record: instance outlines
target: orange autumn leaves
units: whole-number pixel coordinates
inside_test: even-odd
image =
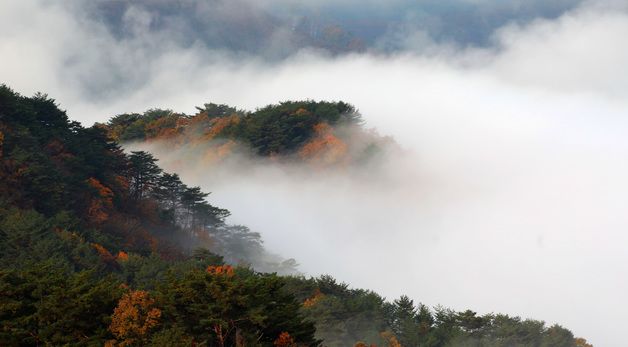
[[[146,291],[138,290],[124,294],[118,303],[111,318],[111,323],[108,328],[117,340],[117,345],[113,341],[108,344],[110,346],[125,346],[142,345],[146,340],[151,330],[159,324],[162,313],[160,309],[156,308],[155,301]]]
[[[236,115],[230,115],[232,116],[220,117],[214,118],[210,120],[211,127],[210,127],[209,131],[205,132],[203,137],[200,139],[205,141],[212,140],[222,132],[226,127],[233,125],[237,125],[240,121],[240,117]]]
[[[397,338],[393,333],[389,331],[385,331],[385,332],[380,333],[380,335],[386,342],[388,347],[402,347],[402,346],[397,339]]]
[[[232,130],[245,121],[241,115],[235,113],[228,115],[210,117],[206,112],[201,112],[196,115],[189,117],[182,115],[171,114],[144,124],[144,141],[149,142],[165,141],[169,146],[182,147],[188,146],[200,154],[200,159],[205,163],[214,163],[219,162],[226,158],[241,146],[245,146],[245,141],[233,137]],[[310,128],[310,132],[299,147],[284,153],[270,152],[270,157],[275,157],[285,155],[290,158],[296,158],[304,160],[313,165],[322,167],[346,163],[348,159],[349,145],[337,135],[336,128],[326,121],[321,119]],[[290,114],[295,117],[315,117],[313,113],[303,108],[300,108]],[[110,131],[110,135],[115,138],[120,136],[120,129],[113,127]]]
[[[319,123],[314,126],[314,137],[307,143],[303,146],[299,152],[299,156],[303,159],[308,161],[316,165],[326,166],[340,163],[346,158],[348,147],[346,143],[341,140],[335,135],[332,127],[326,123]]]
[[[156,120],[146,125],[145,129],[147,136],[154,138],[167,139],[176,137],[180,133],[181,125],[179,121],[179,117],[174,115],[170,115]]]
[[[272,344],[276,347],[295,347],[297,346],[294,340],[291,335],[287,332],[282,332],[279,336]]]
[[[101,245],[97,243],[90,243],[91,247],[97,252],[102,262],[106,264],[115,268],[118,266],[118,262],[123,262],[128,261],[129,257],[128,253],[124,252],[121,249],[115,257],[111,252]]]
[[[156,131],[147,134],[147,141],[157,141],[168,140],[168,143],[177,146],[191,146],[191,148],[200,148],[202,155],[202,161],[206,163],[212,163],[219,162],[230,155],[237,145],[236,141],[228,139],[224,139],[214,142],[222,133],[228,127],[236,125],[240,122],[240,117],[234,114],[229,116],[217,117],[210,119],[205,113],[201,113],[191,118],[180,118],[177,122],[175,127],[171,128],[166,128]]]
[[[87,184],[93,189],[95,193],[93,197],[91,198],[88,209],[87,214],[90,221],[95,224],[101,224],[109,218],[109,212],[112,208],[113,204],[113,198],[114,194],[110,188],[104,185],[98,180],[92,177],[87,180]]]
[[[119,252],[116,258],[117,258],[117,260],[122,262],[130,260],[129,259],[129,254],[123,251],[119,251]]]
[[[385,343],[385,347],[402,347],[397,338],[392,332],[388,331],[380,332],[380,336]],[[354,347],[377,347],[377,345],[375,344],[370,344],[370,346],[365,343],[360,341],[355,344]]]
[[[303,307],[308,308],[310,308],[316,305],[320,300],[324,298],[324,294],[317,288],[312,296],[306,299],[303,303]]]
[[[112,264],[115,262],[115,258],[106,248],[101,245],[97,243],[92,243],[91,245],[96,251],[100,257],[100,258],[104,263],[108,264]]]
[[[237,125],[240,121],[240,117],[236,114],[228,116],[209,118],[204,112],[189,118],[180,117],[176,119],[165,117],[154,121],[148,124],[145,128],[147,141],[155,141],[176,139],[175,143],[179,145],[184,144],[190,144],[192,145],[203,144],[214,139],[222,133],[225,128],[232,125]]]
[[[356,347],[378,347],[374,344],[371,344],[370,346],[363,342],[358,342],[353,346]]]
[[[232,277],[235,273],[234,274],[234,269],[232,266],[228,265],[223,265],[213,266],[211,265],[206,268],[206,272],[212,275],[223,275],[228,277]]]

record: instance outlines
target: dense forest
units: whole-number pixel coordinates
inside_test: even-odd
[[[140,114],[123,114],[112,117],[107,124],[99,125],[107,130],[109,136],[120,143],[147,142],[157,145],[164,144],[169,151],[179,147],[181,155],[199,160],[219,162],[233,154],[245,155],[249,158],[271,158],[276,161],[288,162],[292,161],[305,162],[321,167],[348,165],[370,161],[393,147],[394,142],[390,139],[379,136],[375,131],[364,129],[360,113],[352,106],[343,102],[328,102],[298,101],[266,106],[253,112],[241,110],[222,104],[209,103],[197,108],[198,114],[188,115],[170,110],[153,109]]]
[[[591,346],[561,326],[500,314],[480,315],[470,310],[459,312],[439,306],[429,307],[404,296],[391,301],[369,290],[353,289],[329,276],[309,278],[296,274],[296,262],[267,253],[263,246],[260,234],[240,225],[229,225],[226,220],[230,212],[208,203],[208,193],[185,184],[176,173],[163,172],[152,155],[143,151],[123,152],[118,141],[148,141],[167,138],[182,144],[212,142],[219,146],[231,143],[249,147],[254,155],[336,161],[341,160],[329,153],[337,153],[343,127],[361,129],[360,117],[354,107],[344,103],[288,102],[247,113],[224,105],[205,104],[194,117],[161,110],[115,116],[108,124],[85,127],[71,120],[47,95],[22,96],[5,86],[0,86],[0,293],[0,345],[5,346],[369,346],[505,346],[582,347]],[[355,153],[371,153],[374,135],[366,137]],[[250,263],[265,259],[263,268],[252,269]]]

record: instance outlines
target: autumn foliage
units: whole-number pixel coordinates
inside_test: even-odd
[[[104,185],[98,180],[92,177],[87,180],[87,184],[94,190],[94,194],[89,203],[87,214],[90,221],[95,224],[100,224],[104,222],[109,218],[109,214],[113,206],[113,198],[114,194],[110,188]]]
[[[347,157],[348,147],[346,143],[341,140],[335,135],[331,126],[326,123],[319,123],[314,126],[314,137],[301,148],[299,152],[300,157],[315,164],[322,165],[329,165],[339,163]]]
[[[303,307],[308,308],[310,308],[316,305],[324,296],[320,290],[317,287],[313,295],[305,300],[303,303]]]
[[[402,347],[397,338],[393,333],[389,331],[385,331],[380,334],[382,338],[386,341],[387,345],[387,347]]]
[[[374,344],[368,345],[366,343],[359,341],[361,342],[357,342],[354,346],[355,347],[376,347],[378,346]]]
[[[110,265],[115,264],[116,259],[106,248],[101,245],[97,243],[92,243],[91,245],[93,249],[95,249],[98,254],[103,262]]]
[[[118,261],[128,261],[129,258],[128,253],[127,253],[123,251],[119,251],[117,257],[116,257]]]
[[[273,343],[274,347],[296,347],[296,344],[294,340],[291,335],[287,332],[282,332],[279,336]]]
[[[145,341],[148,336],[150,331],[158,325],[161,317],[161,310],[155,307],[155,300],[151,298],[148,292],[140,290],[132,291],[124,295],[119,301],[117,306],[114,311],[109,329],[118,341],[120,346],[130,346],[140,344]]]
[[[221,117],[215,118],[209,121],[211,125],[208,131],[204,133],[200,140],[204,141],[211,140],[217,136],[221,134],[224,129],[229,126],[233,126],[239,124],[240,118],[236,115],[229,115],[231,116]]]
[[[110,120],[108,127],[111,136],[122,141],[137,141],[158,142],[177,147],[189,146],[205,162],[214,162],[222,159],[232,153],[236,145],[266,157],[306,160],[324,166],[342,163],[346,158],[349,151],[347,142],[341,139],[335,131],[340,125],[354,129],[358,133],[367,134],[361,127],[360,115],[354,107],[343,102],[333,103],[329,102],[299,101],[272,105],[250,112],[235,109],[226,105],[206,104],[204,108],[197,107],[200,112],[194,115],[177,114],[166,110],[149,110],[144,115],[136,114],[126,114],[117,116]],[[371,136],[370,141],[378,141],[377,137]]]
[[[232,266],[228,265],[221,265],[215,266],[211,265],[206,268],[206,272],[213,275],[226,276],[230,277],[234,275],[234,269]]]

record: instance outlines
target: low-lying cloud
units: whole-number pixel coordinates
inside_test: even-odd
[[[229,222],[245,224],[262,233],[270,250],[298,260],[303,271],[309,274],[329,273],[355,286],[371,288],[391,298],[405,293],[429,305],[442,304],[459,309],[470,308],[483,312],[495,311],[558,322],[599,346],[620,346],[624,340],[621,328],[628,287],[627,227],[628,159],[628,77],[626,73],[628,16],[624,8],[611,3],[585,5],[554,20],[539,20],[523,26],[512,24],[495,31],[491,47],[479,48],[434,44],[425,53],[367,54],[332,57],[303,50],[278,63],[209,49],[201,45],[181,46],[148,33],[119,41],[96,23],[83,22],[61,6],[17,1],[0,3],[0,74],[4,82],[23,93],[48,92],[68,110],[70,117],[89,124],[122,112],[140,112],[156,106],[191,113],[196,105],[212,101],[249,109],[289,99],[343,100],[358,106],[369,126],[386,135],[392,135],[405,151],[391,157],[384,171],[375,175],[331,171],[324,174],[298,174],[266,162],[246,171],[187,163],[172,164],[167,153],[158,152],[166,169],[176,169],[185,181],[213,192],[211,202],[234,212]]]

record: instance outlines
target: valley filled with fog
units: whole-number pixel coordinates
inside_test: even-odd
[[[344,100],[359,109],[366,127],[393,139],[397,147],[372,165],[322,168],[238,156],[221,163],[189,160],[159,143],[128,143],[129,148],[151,151],[165,170],[178,173],[183,180],[212,193],[208,200],[231,211],[230,223],[243,224],[262,234],[267,250],[298,261],[300,271],[308,275],[330,274],[354,287],[370,288],[391,299],[404,293],[429,306],[441,304],[457,309],[472,307],[481,313],[502,312],[560,323],[599,346],[620,346],[628,280],[627,230],[628,186],[628,76],[624,63],[628,60],[628,10],[622,2],[592,1],[551,9],[551,16],[530,16],[518,21],[516,17],[494,25],[482,39],[467,43],[419,26],[368,41],[365,50],[330,53],[319,47],[292,47],[280,58],[209,46],[201,40],[185,43],[165,29],[151,30],[151,13],[136,7],[130,15],[142,17],[128,36],[113,34],[103,22],[80,16],[86,10],[77,4],[63,6],[42,2],[21,3],[16,1],[0,4],[0,77],[23,95],[45,90],[56,98],[72,119],[89,125],[117,114],[160,108],[193,114],[196,106],[211,100],[249,110],[287,100]],[[27,14],[34,16],[27,24],[19,21]]]

